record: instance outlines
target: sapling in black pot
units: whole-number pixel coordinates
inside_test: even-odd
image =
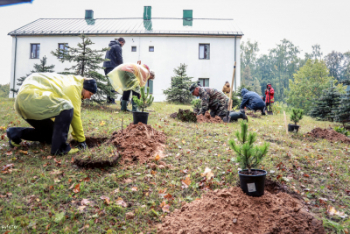
[[[137,96],[133,96],[133,100],[139,109],[141,109],[142,112],[138,112],[138,111],[133,112],[133,118],[134,124],[138,124],[136,123],[141,122],[147,125],[149,113],[144,111],[147,107],[151,106],[154,100],[154,97],[150,94],[149,93],[149,87],[147,87],[147,92],[145,95],[145,87],[141,87],[141,93],[140,98],[139,100]]]
[[[235,134],[240,144],[237,143],[233,140],[228,141],[230,146],[237,155],[237,162],[239,162],[242,169],[239,171],[240,185],[241,189],[249,196],[261,196],[264,194],[265,180],[267,172],[265,170],[255,169],[254,168],[258,167],[261,162],[263,158],[267,153],[269,146],[269,144],[265,142],[262,146],[254,146],[254,144],[257,139],[257,133],[248,133],[248,124],[244,121],[240,121],[241,128],[241,132],[237,131]]]
[[[293,108],[292,111],[292,115],[291,113],[290,119],[293,123],[294,121],[294,125],[292,124],[288,124],[288,131],[291,132],[295,131],[298,132],[300,126],[296,124],[302,119],[303,115],[303,111],[304,110],[300,109]]]

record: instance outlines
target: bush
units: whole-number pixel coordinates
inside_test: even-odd
[[[193,100],[192,100],[191,104],[192,104],[194,111],[197,112],[200,110],[202,102],[201,99],[195,99]]]
[[[334,130],[339,133],[346,135],[344,136],[349,136],[350,134],[348,130],[347,130],[343,127],[335,127]]]
[[[282,102],[274,102],[274,104],[272,106],[272,110],[274,114],[279,114],[283,111],[286,111],[288,107],[287,104],[286,104]]]
[[[237,162],[239,162],[242,169],[248,169],[248,173],[250,174],[252,168],[257,167],[260,163],[262,159],[267,153],[269,146],[269,144],[265,142],[262,146],[255,146],[253,145],[257,139],[257,133],[248,133],[248,124],[244,121],[240,121],[241,128],[241,132],[237,131],[235,134],[240,144],[238,146],[234,140],[230,140],[229,143],[230,147],[236,152],[237,156]]]

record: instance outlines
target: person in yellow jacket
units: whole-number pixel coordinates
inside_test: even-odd
[[[130,92],[132,92],[132,95],[140,98],[140,88],[145,86],[148,80],[153,80],[155,76],[153,71],[150,71],[149,67],[145,64],[141,64],[140,60],[137,64],[129,63],[120,65],[115,68],[110,72],[107,75],[113,88],[119,93],[123,93],[122,100],[122,110],[127,111],[126,106],[130,96]],[[137,111],[136,106],[132,98],[132,111]]]
[[[51,73],[34,73],[26,78],[19,90],[14,105],[16,112],[34,128],[13,127],[6,130],[9,141],[10,147],[18,146],[22,140],[35,141],[51,144],[51,154],[58,155],[77,152],[78,149],[71,149],[70,145],[66,142],[68,135],[70,124],[72,127],[72,135],[74,139],[78,141],[78,148],[84,150],[87,146],[81,120],[81,105],[82,99],[89,99],[92,95],[96,93],[97,89],[96,80],[72,75],[63,75]]]
[[[230,85],[228,81],[226,81],[223,87],[222,91],[225,95],[229,97],[230,89]]]

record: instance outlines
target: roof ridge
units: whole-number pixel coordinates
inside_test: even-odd
[[[53,20],[78,20],[76,19],[87,20],[84,18],[40,18],[36,20],[44,20],[48,19]],[[141,17],[125,17],[123,18],[96,18],[92,20],[104,19],[107,20],[124,19],[144,19]],[[201,20],[234,20],[231,18],[194,18],[192,19]],[[165,17],[164,17],[153,17],[152,19],[185,19],[183,18]],[[36,21],[31,22],[32,23]],[[92,19],[87,19],[90,20]]]

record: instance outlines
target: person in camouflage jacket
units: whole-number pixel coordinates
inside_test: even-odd
[[[190,86],[190,92],[195,96],[199,97],[202,101],[202,106],[199,112],[198,111],[198,115],[202,114],[204,115],[206,111],[210,110],[210,115],[213,117],[218,116],[222,119],[224,119],[224,117],[228,117],[228,112],[229,114],[228,107],[229,99],[224,93],[213,88],[206,88],[200,87],[195,83]]]

